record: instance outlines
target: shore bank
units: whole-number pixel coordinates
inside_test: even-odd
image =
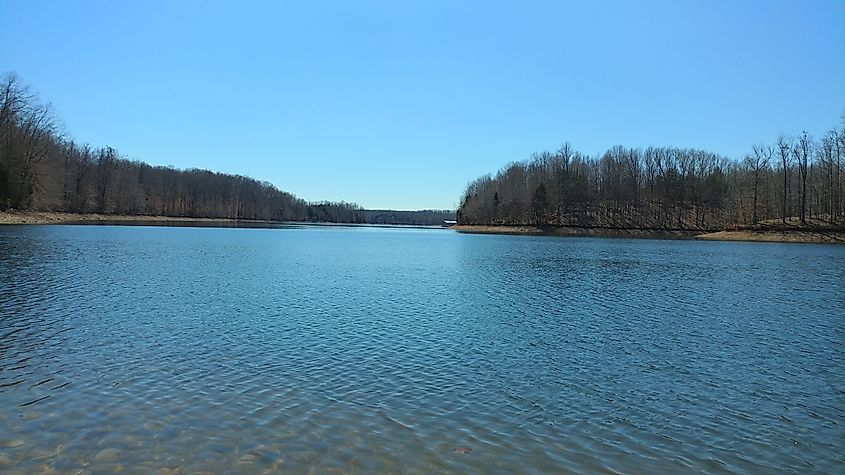
[[[660,239],[692,239],[702,231],[692,230],[674,230],[630,228],[573,227],[568,226],[564,227],[552,226],[547,227],[527,226],[481,225],[456,225],[449,228],[462,233],[477,234],[539,235],[544,236],[598,237],[640,238],[645,239],[651,238]]]
[[[537,235],[550,236],[597,237],[609,237],[655,239],[694,239],[720,241],[742,241],[798,243],[845,243],[845,232],[835,229],[814,228],[800,229],[758,229],[726,230],[714,232],[703,232],[699,230],[673,230],[630,228],[559,227],[513,226],[481,225],[457,225],[450,228],[462,233],[477,234]]]
[[[787,243],[837,243],[841,244],[845,243],[845,233],[841,232],[833,231],[793,230],[741,230],[731,231],[728,230],[711,233],[696,236],[696,239],[705,240],[728,241],[776,242]]]
[[[254,220],[244,219],[210,218],[134,215],[90,214],[57,212],[25,211],[12,210],[14,211],[0,211],[0,225],[38,225],[51,224],[120,225],[175,226],[208,227],[224,227],[271,228],[305,226],[333,226],[356,227],[387,228],[443,229],[443,225],[385,224],[285,221]]]
[[[134,215],[87,214],[58,212],[26,211],[0,211],[0,225],[5,224],[84,224],[125,222],[130,223],[160,223],[164,222],[181,223],[193,223],[211,225],[218,224],[232,226],[238,223],[273,223],[268,221],[239,220],[220,218],[204,218]]]

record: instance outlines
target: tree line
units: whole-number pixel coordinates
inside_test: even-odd
[[[469,183],[463,195],[457,215],[460,224],[565,226],[697,230],[718,230],[773,220],[785,224],[795,221],[806,224],[809,218],[842,224],[845,220],[845,194],[843,166],[845,151],[845,127],[832,129],[816,140],[805,131],[795,137],[780,136],[774,145],[756,144],[742,159],[736,160],[703,150],[670,147],[629,148],[617,146],[597,156],[588,156],[574,150],[568,142],[554,152],[535,153],[528,160],[510,163],[494,175],[485,175]]]
[[[60,133],[55,114],[49,105],[42,102],[13,74],[8,74],[0,84],[0,210],[7,209],[136,215],[287,221],[326,221],[348,223],[382,223],[383,212],[366,210],[353,203],[339,202],[308,202],[278,188],[270,183],[243,176],[226,174],[199,169],[182,170],[125,159],[112,147],[94,147],[66,138]],[[454,211],[433,210],[420,212],[395,212],[389,220],[391,224],[442,224],[444,219],[454,219]]]
[[[394,224],[422,226],[427,225],[443,225],[444,220],[455,220],[455,210],[417,210],[413,211],[365,209],[354,203],[338,202],[323,202],[311,203],[307,213],[306,221],[363,224]]]

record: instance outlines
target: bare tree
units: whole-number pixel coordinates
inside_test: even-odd
[[[531,206],[535,221],[535,224],[540,225],[547,225],[547,217],[548,201],[546,188],[544,184],[540,183],[536,188],[531,199]]]
[[[771,147],[767,147],[762,144],[752,146],[752,154],[746,156],[745,162],[753,172],[753,197],[752,222],[758,222],[758,193],[761,174],[768,171],[769,164],[774,153],[774,151]]]
[[[56,124],[51,107],[47,104],[41,104],[37,99],[26,87],[21,85],[16,75],[8,74],[0,84],[0,186],[0,207],[28,207],[32,206],[38,192],[41,191],[42,177],[41,165],[56,143]]]
[[[809,162],[811,154],[811,136],[804,130],[797,140],[793,147],[792,152],[797,164],[800,176],[801,184],[801,199],[800,220],[802,224],[806,224],[807,190],[807,181],[809,173]]]
[[[780,135],[777,142],[777,147],[781,161],[784,181],[783,183],[782,220],[785,225],[788,215],[788,190],[789,192],[788,182],[790,163],[790,156],[792,148],[792,140]]]
[[[837,214],[836,208],[837,204],[837,194],[836,181],[837,177],[836,144],[838,138],[835,130],[831,130],[821,139],[816,151],[818,157],[817,162],[824,173],[824,181],[823,186],[825,197],[825,206],[827,207],[828,221],[833,223]]]

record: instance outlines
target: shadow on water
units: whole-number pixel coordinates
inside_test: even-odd
[[[199,221],[187,220],[183,221],[177,220],[103,220],[91,221],[82,220],[78,221],[68,221],[62,224],[71,225],[94,225],[117,226],[145,226],[168,227],[189,227],[212,228],[247,228],[270,229],[295,229],[300,228],[304,225],[298,223],[236,220],[205,220]]]
[[[176,219],[162,220],[106,220],[91,220],[67,221],[61,224],[66,225],[83,225],[94,226],[98,225],[111,226],[139,226],[174,227],[221,228],[283,229],[300,229],[312,227],[347,228],[400,229],[419,229],[442,230],[446,228],[441,225],[421,225],[350,223],[316,222],[284,222],[240,220],[180,220]]]

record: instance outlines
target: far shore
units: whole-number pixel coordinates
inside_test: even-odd
[[[823,228],[781,230],[777,229],[755,228],[709,232],[700,230],[643,228],[625,228],[558,226],[541,227],[532,226],[480,225],[457,225],[449,228],[462,233],[477,234],[537,235],[546,236],[604,237],[654,239],[689,239],[719,241],[742,241],[796,243],[845,243],[845,232],[838,230],[827,230]]]

